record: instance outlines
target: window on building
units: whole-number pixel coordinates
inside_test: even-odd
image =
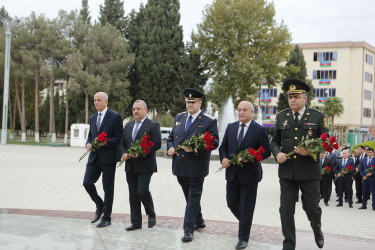
[[[365,72],[365,81],[372,83],[372,74],[368,72]]]
[[[263,98],[272,97],[277,97],[277,88],[272,88],[274,89],[261,89],[261,93],[262,93],[261,97]]]
[[[364,99],[369,100],[371,101],[372,99],[372,91],[366,90],[364,90]]]
[[[316,61],[337,61],[337,52],[335,51],[333,52],[314,52],[313,60]]]
[[[369,54],[366,53],[365,58],[365,62],[371,65],[373,65],[373,56]]]
[[[334,88],[315,88],[314,91],[314,97],[332,97],[336,96],[336,89]]]
[[[363,117],[366,117],[371,118],[371,109],[367,108],[363,108]]]
[[[336,70],[313,70],[313,79],[336,79]]]
[[[272,114],[277,114],[277,106],[273,106],[273,110]]]

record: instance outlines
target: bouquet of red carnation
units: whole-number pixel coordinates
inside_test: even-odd
[[[373,164],[371,164],[371,167],[366,170],[366,174],[369,173],[373,173],[375,169],[375,165]]]
[[[145,132],[141,139],[136,140],[131,146],[128,151],[129,154],[132,154],[136,156],[137,157],[146,157],[147,154],[150,153],[150,149],[149,148],[150,146],[154,146],[154,144],[152,140],[150,140],[150,135],[146,134],[146,132]],[[117,167],[120,167],[124,161],[120,161],[120,162]]]
[[[324,167],[326,168],[322,168],[322,175],[325,175],[330,173],[331,172],[331,168],[328,166]]]
[[[200,149],[204,149],[208,151],[211,151],[215,149],[215,146],[213,146],[213,143],[216,138],[215,136],[211,136],[210,132],[208,131],[204,134],[202,134],[198,136],[193,136],[188,140],[184,141],[182,144],[182,146],[191,147],[195,153],[198,153],[199,148]],[[181,149],[181,146],[180,146],[174,150],[176,152]]]
[[[320,138],[317,138],[309,139],[309,136],[303,136],[301,141],[298,143],[298,147],[302,147],[307,149],[309,151],[309,155],[314,158],[315,161],[317,161],[317,154],[322,152],[327,151],[330,153],[334,150],[332,149],[338,149],[339,147],[337,143],[336,142],[336,138],[333,136],[329,138],[328,137],[325,133],[322,133]],[[288,158],[289,157],[295,153],[295,151],[292,151],[287,154]]]
[[[341,176],[340,177],[336,177],[334,180],[334,182],[338,180],[339,178],[344,176],[348,171],[352,171],[354,169],[352,165],[350,165],[347,167],[342,169],[341,174],[340,172]]]
[[[101,132],[103,133],[99,134],[97,138],[96,138],[92,141],[91,142],[91,149],[93,150],[90,150],[94,152],[99,149],[99,143],[102,142],[106,142],[107,140],[107,136],[106,132]],[[90,151],[86,151],[80,158],[79,161],[81,161],[84,157],[85,159],[85,156],[89,154]]]

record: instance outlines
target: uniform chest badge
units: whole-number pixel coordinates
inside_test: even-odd
[[[312,130],[308,130],[308,136],[312,136]]]
[[[288,121],[286,119],[285,122],[283,124],[283,129],[285,129],[286,124],[287,126]]]
[[[175,126],[178,126],[180,123],[181,122],[176,122]]]
[[[324,127],[327,128],[328,128],[327,118],[325,118],[323,119],[324,123]]]

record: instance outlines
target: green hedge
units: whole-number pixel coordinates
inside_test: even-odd
[[[358,144],[352,147],[354,148],[351,149],[351,154],[355,148],[356,149],[360,146],[367,146],[373,148],[375,151],[375,142],[373,141],[366,141],[368,142],[364,142],[360,144]]]

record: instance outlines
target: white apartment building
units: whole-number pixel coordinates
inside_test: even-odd
[[[312,100],[312,106],[322,106],[327,97],[336,96],[343,99],[344,112],[341,117],[335,117],[334,124],[335,135],[339,137],[340,144],[350,145],[354,145],[364,141],[375,139],[375,104],[374,99],[375,87],[374,80],[375,66],[374,61],[375,51],[375,47],[365,42],[326,42],[322,43],[304,43],[298,44],[303,52],[306,63],[307,71],[307,78],[312,80],[314,88],[314,100]],[[281,85],[269,90],[265,84],[261,91],[261,96],[263,116],[263,122],[266,127],[273,127],[275,120],[278,95],[281,90]]]

